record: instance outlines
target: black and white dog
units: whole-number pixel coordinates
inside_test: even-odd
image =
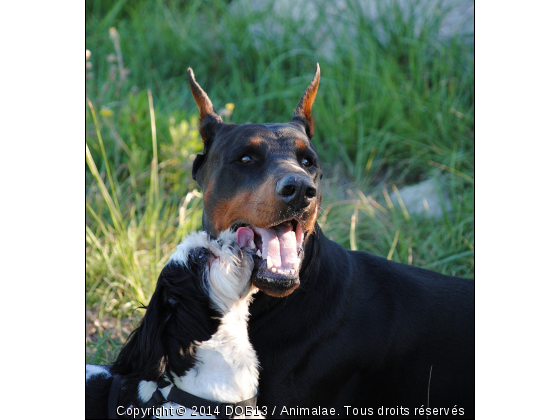
[[[254,248],[253,233],[247,228],[236,232],[226,231],[213,240],[204,232],[191,233],[172,256],[160,275],[157,286],[140,326],[133,332],[112,366],[86,365],[86,418],[148,417],[173,418],[204,416],[229,417],[234,413],[240,418],[257,414],[251,410],[257,405],[255,399],[258,387],[258,360],[247,334],[248,307],[256,290],[249,280],[254,266],[250,248]]]

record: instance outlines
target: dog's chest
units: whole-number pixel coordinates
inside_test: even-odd
[[[218,331],[207,341],[198,346],[196,350],[197,363],[193,368],[180,378],[176,378],[175,383],[179,388],[203,398],[218,401],[240,401],[251,398],[257,393],[258,381],[258,362],[256,354],[248,339],[247,328],[247,318],[248,312],[246,304],[242,303],[225,314]]]

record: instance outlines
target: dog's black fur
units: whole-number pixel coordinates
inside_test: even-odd
[[[201,342],[209,340],[217,330],[220,323],[221,314],[211,306],[207,288],[201,280],[203,276],[201,272],[207,261],[208,253],[204,248],[196,248],[188,255],[188,266],[174,262],[168,263],[163,269],[145,315],[139,326],[128,339],[111,368],[113,374],[126,375],[131,379],[157,382],[165,372],[170,378],[172,372],[179,377],[195,365],[194,353],[195,341]],[[198,253],[201,258],[194,255]]]
[[[472,280],[457,278],[394,262],[362,252],[350,252],[326,238],[315,221],[321,201],[320,191],[321,165],[311,142],[313,131],[311,108],[319,83],[319,68],[315,77],[296,108],[292,122],[284,124],[224,124],[189,69],[191,90],[199,108],[204,151],[195,161],[192,174],[202,188],[204,196],[203,228],[213,235],[230,226],[242,225],[268,228],[292,220],[302,225],[306,234],[304,258],[297,278],[280,278],[260,273],[252,280],[261,289],[250,308],[249,336],[261,362],[259,405],[268,406],[267,417],[283,415],[282,408],[336,408],[336,415],[352,415],[352,408],[364,408],[368,414],[389,413],[408,418],[424,418],[427,414],[414,409],[447,409],[464,418],[474,418],[474,284]],[[290,203],[278,189],[279,182],[293,173],[303,180],[296,191],[314,189],[318,194],[297,195]]]
[[[345,406],[372,408],[384,408],[406,407],[410,409],[410,418],[414,418],[414,407],[463,408],[466,419],[474,417],[474,297],[472,281],[443,275],[419,268],[393,262],[362,252],[350,252],[325,237],[317,227],[306,246],[304,263],[300,275],[301,286],[290,295],[281,299],[258,293],[252,305],[249,334],[262,366],[260,381],[260,403],[268,406],[309,407],[336,407],[337,413],[346,414]]]

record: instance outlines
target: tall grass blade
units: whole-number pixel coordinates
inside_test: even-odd
[[[102,137],[99,128],[97,117],[92,103],[89,98],[86,98],[88,103],[89,108],[93,118],[97,138],[105,165],[111,189],[113,199],[115,203],[115,208],[119,209],[120,213],[120,207],[118,202],[117,193],[113,179],[110,166],[105,149]]]
[[[350,237],[350,244],[351,250],[355,251],[358,249],[356,239],[356,227],[358,215],[358,209],[359,208],[355,207],[354,212],[351,218]]]
[[[400,232],[400,231],[401,230],[397,229],[391,247],[387,256],[387,257],[388,260],[392,260],[397,244]]]

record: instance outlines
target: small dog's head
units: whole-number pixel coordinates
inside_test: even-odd
[[[253,264],[252,252],[242,244],[238,245],[236,232],[226,231],[213,241],[206,232],[196,232],[188,236],[173,255],[162,271],[145,315],[139,326],[131,335],[124,346],[111,369],[112,373],[122,375],[131,380],[157,381],[165,372],[171,378],[171,372],[180,376],[193,367],[195,362],[194,351],[197,344],[209,340],[219,327],[221,316],[237,303],[248,305],[252,294],[255,290],[250,281]]]
[[[250,241],[231,230],[227,230],[219,234],[218,238],[212,240],[206,232],[197,232],[187,237],[183,243],[179,245],[177,251],[172,255],[166,268],[172,269],[178,266],[189,267],[197,272],[196,276],[203,290],[207,295],[213,307],[223,313],[232,307],[235,303],[243,300],[252,289],[250,278],[254,265],[252,251],[249,247]]]
[[[204,145],[204,152],[193,161],[193,177],[202,188],[204,205],[203,228],[214,236],[227,229],[249,228],[253,231],[256,247],[261,255],[256,259],[257,269],[252,282],[267,294],[279,297],[288,295],[300,285],[299,272],[303,258],[305,239],[313,232],[322,199],[320,181],[322,174],[321,163],[311,140],[314,133],[314,124],[311,114],[312,106],[317,93],[320,77],[320,69],[318,64],[316,73],[295,109],[291,121],[287,123],[257,124],[225,124],[216,112],[208,96],[196,81],[192,69],[187,70],[191,89],[200,112],[200,132]]]

